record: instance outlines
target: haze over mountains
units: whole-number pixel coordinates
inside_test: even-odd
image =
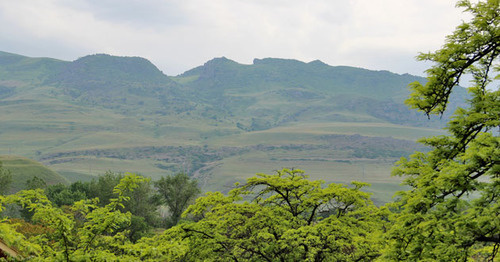
[[[403,100],[410,94],[406,86],[413,81],[426,81],[420,77],[341,66],[330,66],[319,61],[306,63],[294,60],[268,58],[255,60],[251,65],[240,64],[224,57],[217,58],[177,76],[166,76],[146,59],[135,57],[118,57],[102,54],[86,56],[70,62],[46,58],[32,58],[0,51],[0,154],[17,154],[41,161],[64,176],[75,179],[79,176],[100,174],[106,170],[139,172],[154,178],[167,173],[186,172],[200,180],[205,189],[220,189],[257,172],[270,172],[285,166],[304,169],[315,178],[342,182],[356,179],[374,183],[373,189],[376,194],[388,193],[397,182],[390,182],[389,172],[391,164],[402,155],[408,155],[418,147],[414,142],[420,136],[439,134],[448,116],[429,120],[423,115],[406,107]],[[466,93],[463,89],[455,94],[450,104],[452,108],[463,105]]]

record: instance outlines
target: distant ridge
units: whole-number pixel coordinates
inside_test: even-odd
[[[426,81],[423,77],[344,66],[331,66],[319,60],[304,62],[296,60],[272,58],[254,59],[253,64],[240,64],[226,57],[215,58],[178,76],[167,76],[148,60],[140,57],[123,57],[101,54],[85,56],[71,62],[47,58],[35,58],[0,52],[0,154],[13,153],[41,161],[71,180],[88,179],[109,170],[119,172],[137,172],[153,178],[184,171],[197,179],[210,190],[219,190],[258,172],[269,172],[280,167],[295,167],[320,174],[325,181],[346,182],[356,179],[373,183],[374,191],[387,192],[396,188],[399,182],[389,176],[391,166],[402,155],[407,155],[417,149],[414,142],[417,138],[444,133],[441,129],[455,107],[465,104],[466,90],[458,88],[450,100],[449,109],[442,119],[436,117],[429,120],[422,113],[408,109],[404,102],[409,93],[408,84],[414,81]],[[354,140],[347,143],[342,142],[345,137]],[[378,192],[382,198],[391,197]],[[21,181],[16,187],[20,188],[25,181]]]

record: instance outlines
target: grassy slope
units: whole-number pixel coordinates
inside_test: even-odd
[[[369,114],[369,109],[346,104],[341,107],[332,107],[332,103],[350,99],[330,100],[326,97],[331,90],[315,90],[313,86],[328,85],[318,74],[308,85],[306,73],[292,83],[283,72],[288,70],[288,76],[301,71],[305,64],[292,62],[288,69],[275,69],[272,64],[286,61],[266,61],[253,66],[245,66],[226,61],[221,61],[229,66],[228,75],[214,75],[202,70],[213,70],[221,66],[198,68],[187,74],[173,78],[189,92],[201,92],[202,100],[193,102],[191,111],[186,111],[180,107],[185,101],[157,101],[153,93],[143,96],[134,94],[125,102],[110,100],[110,105],[91,105],[81,97],[68,97],[64,90],[43,80],[48,65],[61,64],[56,61],[39,59],[32,61],[23,57],[13,57],[18,59],[17,70],[26,64],[33,64],[30,70],[23,70],[13,75],[0,70],[0,86],[4,86],[4,97],[0,96],[0,154],[12,153],[42,160],[46,164],[74,182],[79,176],[86,179],[109,170],[121,172],[137,172],[155,178],[180,170],[188,171],[198,177],[207,190],[224,190],[234,182],[239,181],[260,172],[269,173],[282,167],[295,167],[305,170],[314,179],[322,179],[328,182],[338,182],[349,183],[352,179],[373,183],[371,190],[379,201],[388,201],[393,192],[398,188],[399,179],[390,177],[390,169],[397,157],[355,158],[341,150],[315,147],[325,144],[324,136],[339,134],[349,135],[356,134],[369,137],[390,137],[413,141],[422,136],[442,134],[439,129],[396,124]],[[220,151],[221,159],[209,160],[201,170],[193,170],[193,156],[188,152],[182,156],[151,152],[137,156],[122,157],[97,155],[98,150],[124,151],[145,146],[157,147],[168,146],[206,148]],[[383,86],[383,79],[394,75],[384,71],[380,76],[373,71],[364,79],[355,81],[357,90],[372,80]],[[258,145],[292,145],[312,146],[290,150],[278,149],[258,149]],[[247,132],[236,126],[240,122],[250,128],[252,118],[256,118],[254,131]],[[240,152],[226,155],[222,149],[226,147],[244,148]],[[310,70],[331,70],[316,62]],[[68,156],[43,157],[74,151],[81,152]],[[337,84],[346,89],[348,81]],[[351,68],[339,68],[351,74]],[[119,82],[112,91],[118,92]],[[208,78],[199,83],[201,76]],[[217,107],[219,102],[227,107]],[[273,123],[266,127],[266,121]]]
[[[11,172],[13,179],[11,186],[11,192],[16,192],[24,188],[26,181],[36,176],[44,180],[49,185],[61,183],[68,184],[69,182],[67,179],[40,163],[23,157],[18,156],[6,155],[0,155],[0,160],[3,164],[3,167]]]

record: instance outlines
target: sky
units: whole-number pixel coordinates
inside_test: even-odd
[[[139,56],[148,59],[167,75],[177,75],[215,58],[224,56],[241,64],[251,64],[254,58],[279,58],[294,59],[306,62],[318,60],[333,66],[342,65],[360,67],[375,70],[388,70],[399,74],[408,73],[421,76],[429,64],[414,60],[418,52],[429,52],[442,47],[446,35],[467,18],[461,9],[455,8],[455,1],[449,0],[0,0],[0,50],[32,57],[49,57],[69,61],[91,54],[104,53],[119,56]]]

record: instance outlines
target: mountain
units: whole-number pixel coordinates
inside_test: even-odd
[[[424,78],[407,74],[401,75],[385,71],[375,71],[343,66],[330,66],[318,60],[306,63],[295,60],[266,58],[267,59],[255,59],[252,65],[242,65],[223,57],[214,59],[197,68],[190,70],[175,78],[184,84],[191,92],[196,93],[220,115],[239,115],[241,121],[248,125],[247,130],[267,129],[287,122],[313,118],[319,121],[369,121],[374,118],[380,121],[409,125],[441,125],[440,121],[422,122],[422,114],[409,110],[402,102],[410,94],[406,86],[413,81],[425,81]],[[452,112],[465,96],[465,90],[461,90],[453,96]],[[262,124],[258,126],[251,125],[255,119]],[[351,118],[354,111],[359,118]],[[348,117],[343,116],[346,112],[350,113]]]
[[[136,172],[156,178],[166,174],[185,172],[198,179],[205,190],[223,190],[229,188],[232,184],[258,172],[270,172],[281,167],[295,167],[309,171],[312,177],[331,182],[349,182],[353,179],[371,182],[377,198],[386,200],[398,187],[399,180],[389,176],[391,166],[399,157],[424,148],[415,144],[416,138],[444,133],[440,130],[450,113],[430,120],[425,116],[406,107],[403,100],[410,94],[406,86],[413,81],[426,81],[417,76],[342,66],[331,66],[317,60],[307,63],[295,60],[270,58],[256,59],[249,65],[241,64],[224,57],[211,60],[178,76],[167,76],[146,59],[138,57],[120,57],[103,54],[89,55],[73,61],[64,61],[48,58],[35,58],[0,52],[0,154],[12,153],[41,161],[72,181],[110,170]],[[459,89],[450,100],[450,109],[463,105],[466,94],[465,89]]]
[[[41,83],[51,76],[51,75],[60,70],[69,62],[48,58],[32,58],[0,51],[0,81],[4,81],[8,80],[13,81],[26,81],[34,83]]]

